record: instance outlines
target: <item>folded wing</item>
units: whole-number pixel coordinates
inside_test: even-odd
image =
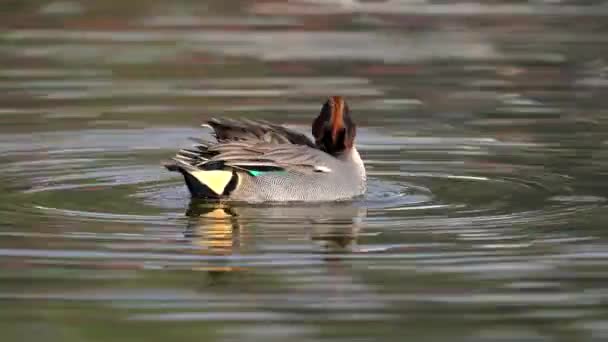
[[[213,129],[218,142],[235,141],[256,141],[277,144],[285,144],[306,145],[314,148],[316,146],[306,135],[279,125],[260,120],[256,121],[244,119],[240,120],[226,119],[220,119],[214,118],[208,121],[206,125]]]
[[[192,148],[180,150],[173,159],[175,164],[165,165],[171,170],[175,170],[179,167],[192,171],[197,170],[220,170],[228,168],[246,171],[253,175],[263,172],[284,170],[288,169],[303,172],[332,172],[322,160],[330,156],[317,149],[312,141],[305,135],[282,126],[260,121],[221,119],[212,119],[206,124],[213,129],[218,142],[210,142],[199,139],[193,138],[196,143]]]

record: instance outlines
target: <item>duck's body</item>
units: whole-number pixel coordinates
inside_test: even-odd
[[[206,124],[214,130],[218,142],[210,142],[198,140],[193,149],[183,149],[173,159],[173,163],[166,165],[169,170],[181,172],[193,197],[253,202],[324,201],[344,200],[361,195],[366,191],[366,177],[363,163],[354,145],[355,127],[350,118],[347,107],[341,97],[332,97],[327,102],[313,125],[314,142],[304,135],[279,125],[255,121],[244,121],[212,119]]]

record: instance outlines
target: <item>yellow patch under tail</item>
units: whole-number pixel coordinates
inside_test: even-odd
[[[202,170],[198,171],[190,172],[190,174],[203,184],[213,191],[216,195],[221,196],[233,176],[232,171],[220,170]]]

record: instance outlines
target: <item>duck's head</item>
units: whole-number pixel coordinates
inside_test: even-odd
[[[332,96],[324,104],[318,116],[313,123],[312,128],[312,133],[315,139],[315,142],[318,148],[330,154],[335,155],[351,149],[354,145],[354,141],[356,134],[356,126],[351,119],[348,106],[341,96]]]

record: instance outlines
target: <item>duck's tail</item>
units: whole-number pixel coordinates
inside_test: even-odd
[[[238,175],[234,170],[220,169],[208,170],[200,169],[185,162],[175,157],[172,162],[163,165],[170,171],[179,172],[184,176],[185,182],[192,196],[199,198],[213,198],[218,199],[228,196],[236,187],[238,183]]]

